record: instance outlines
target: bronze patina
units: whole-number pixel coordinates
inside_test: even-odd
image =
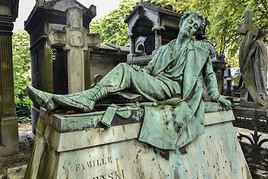
[[[41,91],[29,86],[28,89],[28,94],[31,99],[50,112],[60,108],[71,109],[83,112],[89,112],[93,110],[95,103],[104,97],[110,94],[128,89],[132,92],[143,96],[147,100],[163,104],[155,107],[145,107],[144,123],[140,135],[139,140],[150,144],[162,149],[174,149],[185,145],[196,138],[204,132],[204,128],[203,123],[205,107],[203,98],[205,94],[204,92],[203,83],[207,85],[207,91],[212,101],[218,102],[226,109],[231,109],[231,102],[219,94],[216,77],[212,67],[210,56],[211,43],[207,40],[200,40],[195,36],[199,36],[204,32],[205,22],[203,16],[198,13],[192,12],[186,12],[179,23],[180,29],[177,39],[173,40],[160,48],[154,57],[147,66],[143,67],[133,66],[123,63],[118,65],[92,88],[82,92],[66,95],[57,95]],[[161,126],[167,126],[165,129]],[[186,133],[181,133],[186,130]]]

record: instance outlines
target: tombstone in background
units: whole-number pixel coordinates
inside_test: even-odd
[[[18,128],[16,119],[14,99],[14,84],[13,73],[12,50],[12,37],[13,23],[18,15],[18,6],[19,0],[12,0],[14,1],[6,0],[1,0],[0,3],[0,160],[6,160],[5,157],[13,155],[19,153],[18,136]]]
[[[88,9],[75,0],[69,0],[51,1],[37,0],[36,4],[28,18],[25,22],[25,30],[30,34],[31,48],[32,83],[36,88],[55,93],[62,94],[66,94],[70,92],[80,91],[84,89],[83,58],[86,58],[85,55],[89,44],[99,45],[99,37],[93,34],[89,34],[89,24],[96,15],[96,7],[92,5]],[[73,66],[75,65],[79,65],[79,67]],[[80,59],[76,61],[73,59]],[[78,53],[80,55],[74,55]]]
[[[162,7],[150,3],[142,2],[134,8],[134,10],[126,17],[125,21],[128,25],[128,33],[130,45],[130,52],[128,56],[128,63],[134,63],[140,65],[146,65],[152,58],[159,47],[166,44],[172,40],[177,38],[179,30],[178,24],[182,15],[179,13],[173,10],[172,6],[168,6]],[[218,58],[217,59],[216,50],[213,49],[215,58],[212,60],[213,64],[213,68],[216,74],[219,90],[220,93],[223,93],[224,87],[224,80],[225,61]]]
[[[85,66],[84,64],[88,54],[88,46],[99,46],[100,40],[99,36],[95,34],[89,34],[89,24],[96,15],[96,7],[92,5],[88,9],[75,0],[69,0],[51,1],[37,0],[36,4],[28,18],[25,22],[25,29],[30,35],[30,39],[32,83],[33,86],[39,89],[59,94],[64,94],[81,91],[85,89]],[[34,130],[39,111],[39,106],[33,103],[32,110],[32,120],[33,128]]]
[[[89,34],[87,29],[82,27],[82,22],[83,13],[81,9],[77,7],[71,7],[66,10],[66,15],[67,25],[49,24],[50,33],[49,31],[47,42],[52,48],[55,46],[62,47],[66,51],[67,63],[66,62],[67,68],[68,89],[68,93],[73,93],[83,91],[85,88],[85,61],[87,53],[89,47],[98,47],[100,43],[100,39],[99,35],[95,34]],[[57,61],[57,58],[53,59]]]

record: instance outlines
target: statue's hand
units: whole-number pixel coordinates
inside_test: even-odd
[[[218,100],[218,103],[219,101],[221,105],[227,110],[231,110],[232,109],[232,105],[231,101],[230,101],[226,99],[222,96],[220,96]]]

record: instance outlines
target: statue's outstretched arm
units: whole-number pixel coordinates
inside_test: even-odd
[[[230,101],[226,99],[222,96],[219,94],[217,82],[216,76],[214,71],[213,70],[212,62],[210,58],[211,57],[209,57],[205,65],[203,70],[204,70],[203,76],[205,81],[205,83],[207,87],[208,94],[210,97],[212,101],[219,102],[228,110],[231,109],[231,105],[232,105]]]

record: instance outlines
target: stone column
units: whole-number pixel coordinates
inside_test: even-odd
[[[14,4],[10,2],[6,1],[1,1],[0,4],[0,162],[7,157],[18,153],[19,149],[18,140],[18,128],[16,119],[14,99],[14,84],[13,73],[12,50],[12,34],[14,17],[12,8]]]
[[[68,41],[65,47],[68,51],[67,53],[68,65],[68,92],[71,93],[83,91],[85,89],[84,66],[84,62],[85,56],[84,52],[87,50],[87,46],[85,43],[85,38],[83,31],[83,15],[81,9],[80,9],[76,7],[71,7],[73,8],[68,8],[66,12],[67,16],[67,25],[66,29],[67,41]]]

